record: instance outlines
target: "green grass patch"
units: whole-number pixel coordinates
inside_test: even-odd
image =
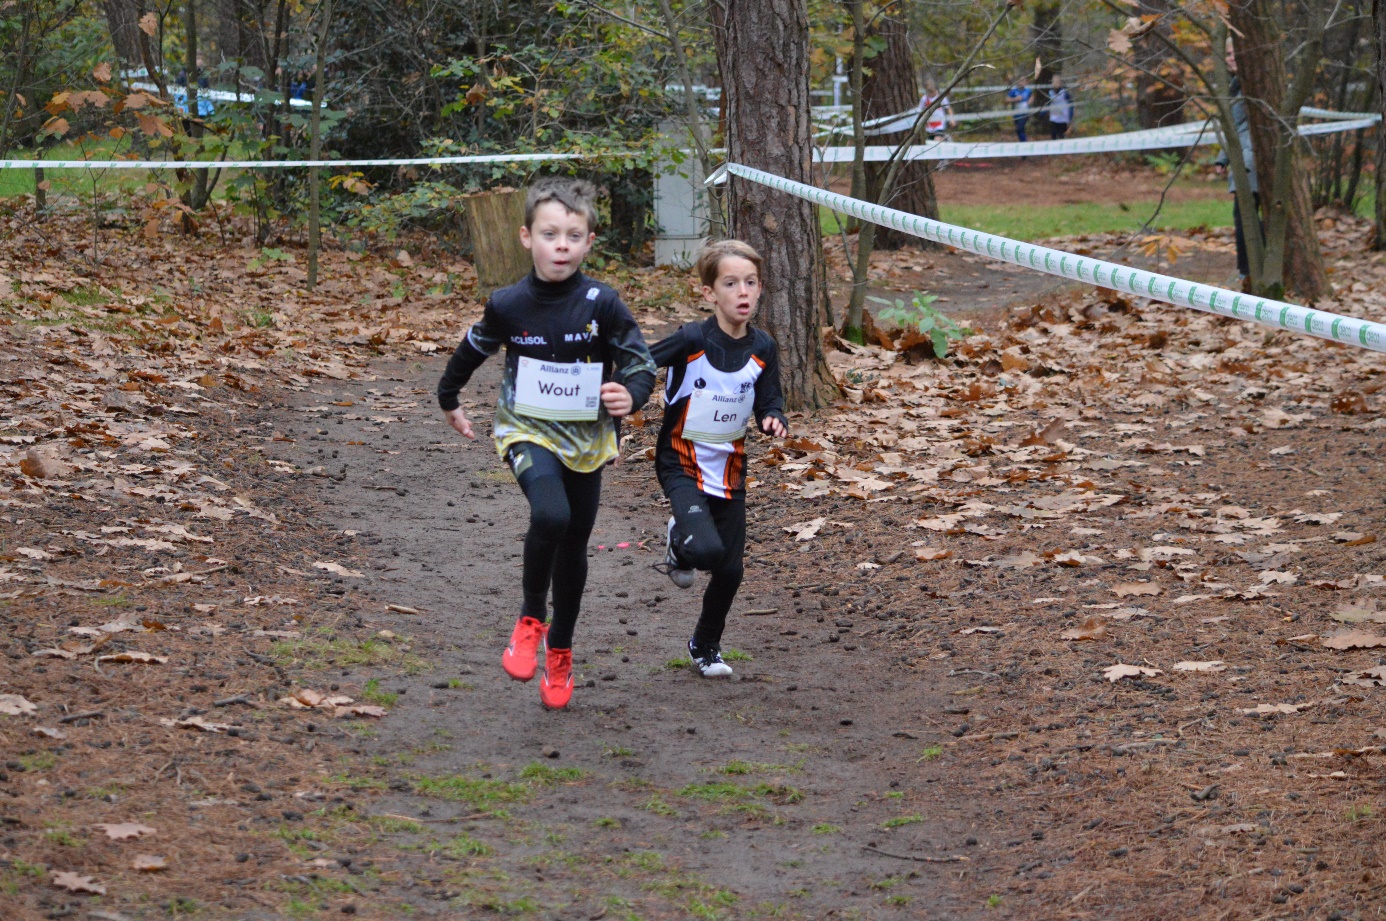
[[[1135,231],[1153,214],[1157,199],[1128,202],[1089,202],[1074,204],[1032,205],[999,205],[940,204],[940,217],[943,222],[1023,240],[1033,240],[1068,235]],[[1156,230],[1184,230],[1195,227],[1227,227],[1232,225],[1232,200],[1229,196],[1165,202],[1152,226]],[[822,207],[819,217],[825,233],[835,234],[839,232],[836,213]]]
[[[698,799],[709,800],[739,799],[748,797],[750,793],[747,789],[733,783],[721,782],[710,782],[699,784],[692,784],[684,787],[678,792],[679,796]]]
[[[362,691],[362,698],[371,703],[386,707],[393,707],[397,702],[399,694],[395,692],[381,691],[379,679],[371,678],[365,684]]]
[[[561,783],[574,783],[584,779],[585,771],[577,767],[563,768],[556,768],[536,762],[532,762],[521,771],[521,778],[531,783],[546,786],[550,786]]]
[[[381,833],[388,834],[422,834],[425,830],[424,826],[418,822],[401,817],[391,816],[369,816],[367,820],[371,827]]]
[[[838,826],[826,823],[814,824],[811,829],[812,833],[820,835],[836,834],[841,832],[842,829]]]
[[[799,773],[802,769],[802,765],[790,766],[772,763],[749,762],[739,760],[735,760],[722,767],[711,769],[713,772],[731,776],[773,773]]]
[[[487,856],[493,853],[493,849],[484,843],[475,839],[464,833],[460,833],[436,850],[444,855],[456,859]]]
[[[679,814],[675,808],[660,797],[654,796],[641,806],[643,809],[657,815],[668,818],[676,817]]]
[[[601,828],[613,828],[620,827],[620,821],[611,817],[603,817],[594,821],[594,826]]]
[[[415,791],[421,795],[466,804],[476,810],[496,813],[503,805],[523,802],[528,799],[531,789],[528,785],[488,779],[473,778],[460,775],[450,775],[441,777],[423,777],[415,781]]]
[[[922,750],[920,757],[917,759],[917,763],[934,761],[942,757],[943,751],[942,746],[929,746]]]
[[[58,764],[58,756],[51,751],[44,751],[20,756],[18,760],[25,771],[39,771],[51,769]]]
[[[306,639],[275,642],[270,648],[271,654],[280,659],[311,669],[354,666],[392,666],[412,674],[423,668],[423,660],[404,651],[393,644],[380,639],[373,638],[361,641],[314,639]]]
[[[723,659],[727,662],[748,662],[754,660],[751,655],[743,651],[732,648],[723,651]]]
[[[882,827],[886,829],[890,829],[923,822],[923,818],[919,815],[911,815],[892,818],[883,823]]]

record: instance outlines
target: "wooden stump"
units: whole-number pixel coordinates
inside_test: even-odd
[[[478,294],[487,296],[496,289],[517,282],[532,269],[532,259],[520,241],[519,231],[524,222],[524,207],[526,194],[525,190],[499,189],[466,197],[466,221],[473,248],[473,256],[478,278]]]

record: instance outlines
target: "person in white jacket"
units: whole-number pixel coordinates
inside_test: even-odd
[[[1068,90],[1063,86],[1061,78],[1056,75],[1052,80],[1048,111],[1051,140],[1060,140],[1064,138],[1073,120],[1074,114],[1074,101]]]

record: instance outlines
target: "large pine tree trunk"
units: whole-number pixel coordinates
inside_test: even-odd
[[[1375,249],[1386,250],[1386,196],[1383,192],[1383,187],[1386,183],[1386,0],[1375,0],[1374,5],[1377,45],[1377,59],[1376,70],[1379,87],[1378,98],[1383,114],[1383,124],[1377,128],[1377,160],[1375,177],[1376,217],[1376,228]]]
[[[865,120],[902,113],[920,102],[920,90],[905,21],[882,15],[874,32],[886,45],[867,65],[870,69],[863,82],[863,116]],[[918,160],[904,164],[898,173],[895,188],[888,200],[877,202],[890,207],[937,220],[939,215],[930,161]],[[875,239],[875,249],[890,250],[911,247],[933,248],[937,244],[885,227],[878,227]],[[866,163],[867,185],[873,192],[881,187],[885,172],[885,163]],[[867,143],[897,146],[908,138],[909,132],[871,137]]]
[[[805,0],[715,0],[711,5],[716,49],[724,90],[722,99],[728,160],[811,184],[811,155],[809,27]],[[824,406],[835,390],[823,353],[821,331],[825,321],[825,273],[817,208],[807,201],[730,176],[725,198],[730,235],[754,246],[765,258],[760,319],[778,343],[786,401],[793,409],[815,409]]]
[[[1303,144],[1294,128],[1299,103],[1294,103],[1287,120],[1283,115],[1291,104],[1287,97],[1291,80],[1286,72],[1282,50],[1284,36],[1265,0],[1246,0],[1230,4],[1231,25],[1236,31],[1234,45],[1243,92],[1246,97],[1266,233],[1266,270],[1258,285],[1265,293],[1275,295],[1274,286],[1278,280],[1310,303],[1328,295],[1331,291],[1317,238],[1307,174],[1300,151]],[[1310,64],[1316,70],[1319,62],[1316,44]],[[1280,225],[1284,227],[1283,246],[1277,238]],[[1310,53],[1306,47],[1300,58]]]

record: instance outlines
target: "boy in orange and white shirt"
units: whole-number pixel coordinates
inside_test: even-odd
[[[686,325],[650,349],[656,366],[668,368],[665,411],[656,453],[657,476],[672,507],[664,569],[678,587],[691,587],[695,570],[708,571],[712,577],[704,594],[701,615],[688,646],[690,659],[703,677],[727,677],[733,672],[719,654],[726,617],[742,580],[745,537],[745,432],[751,425],[775,438],[787,435],[775,342],[767,333],[750,325],[761,291],[759,254],[744,241],[726,240],[705,247],[695,263],[705,299],[714,305],[714,317]]]

